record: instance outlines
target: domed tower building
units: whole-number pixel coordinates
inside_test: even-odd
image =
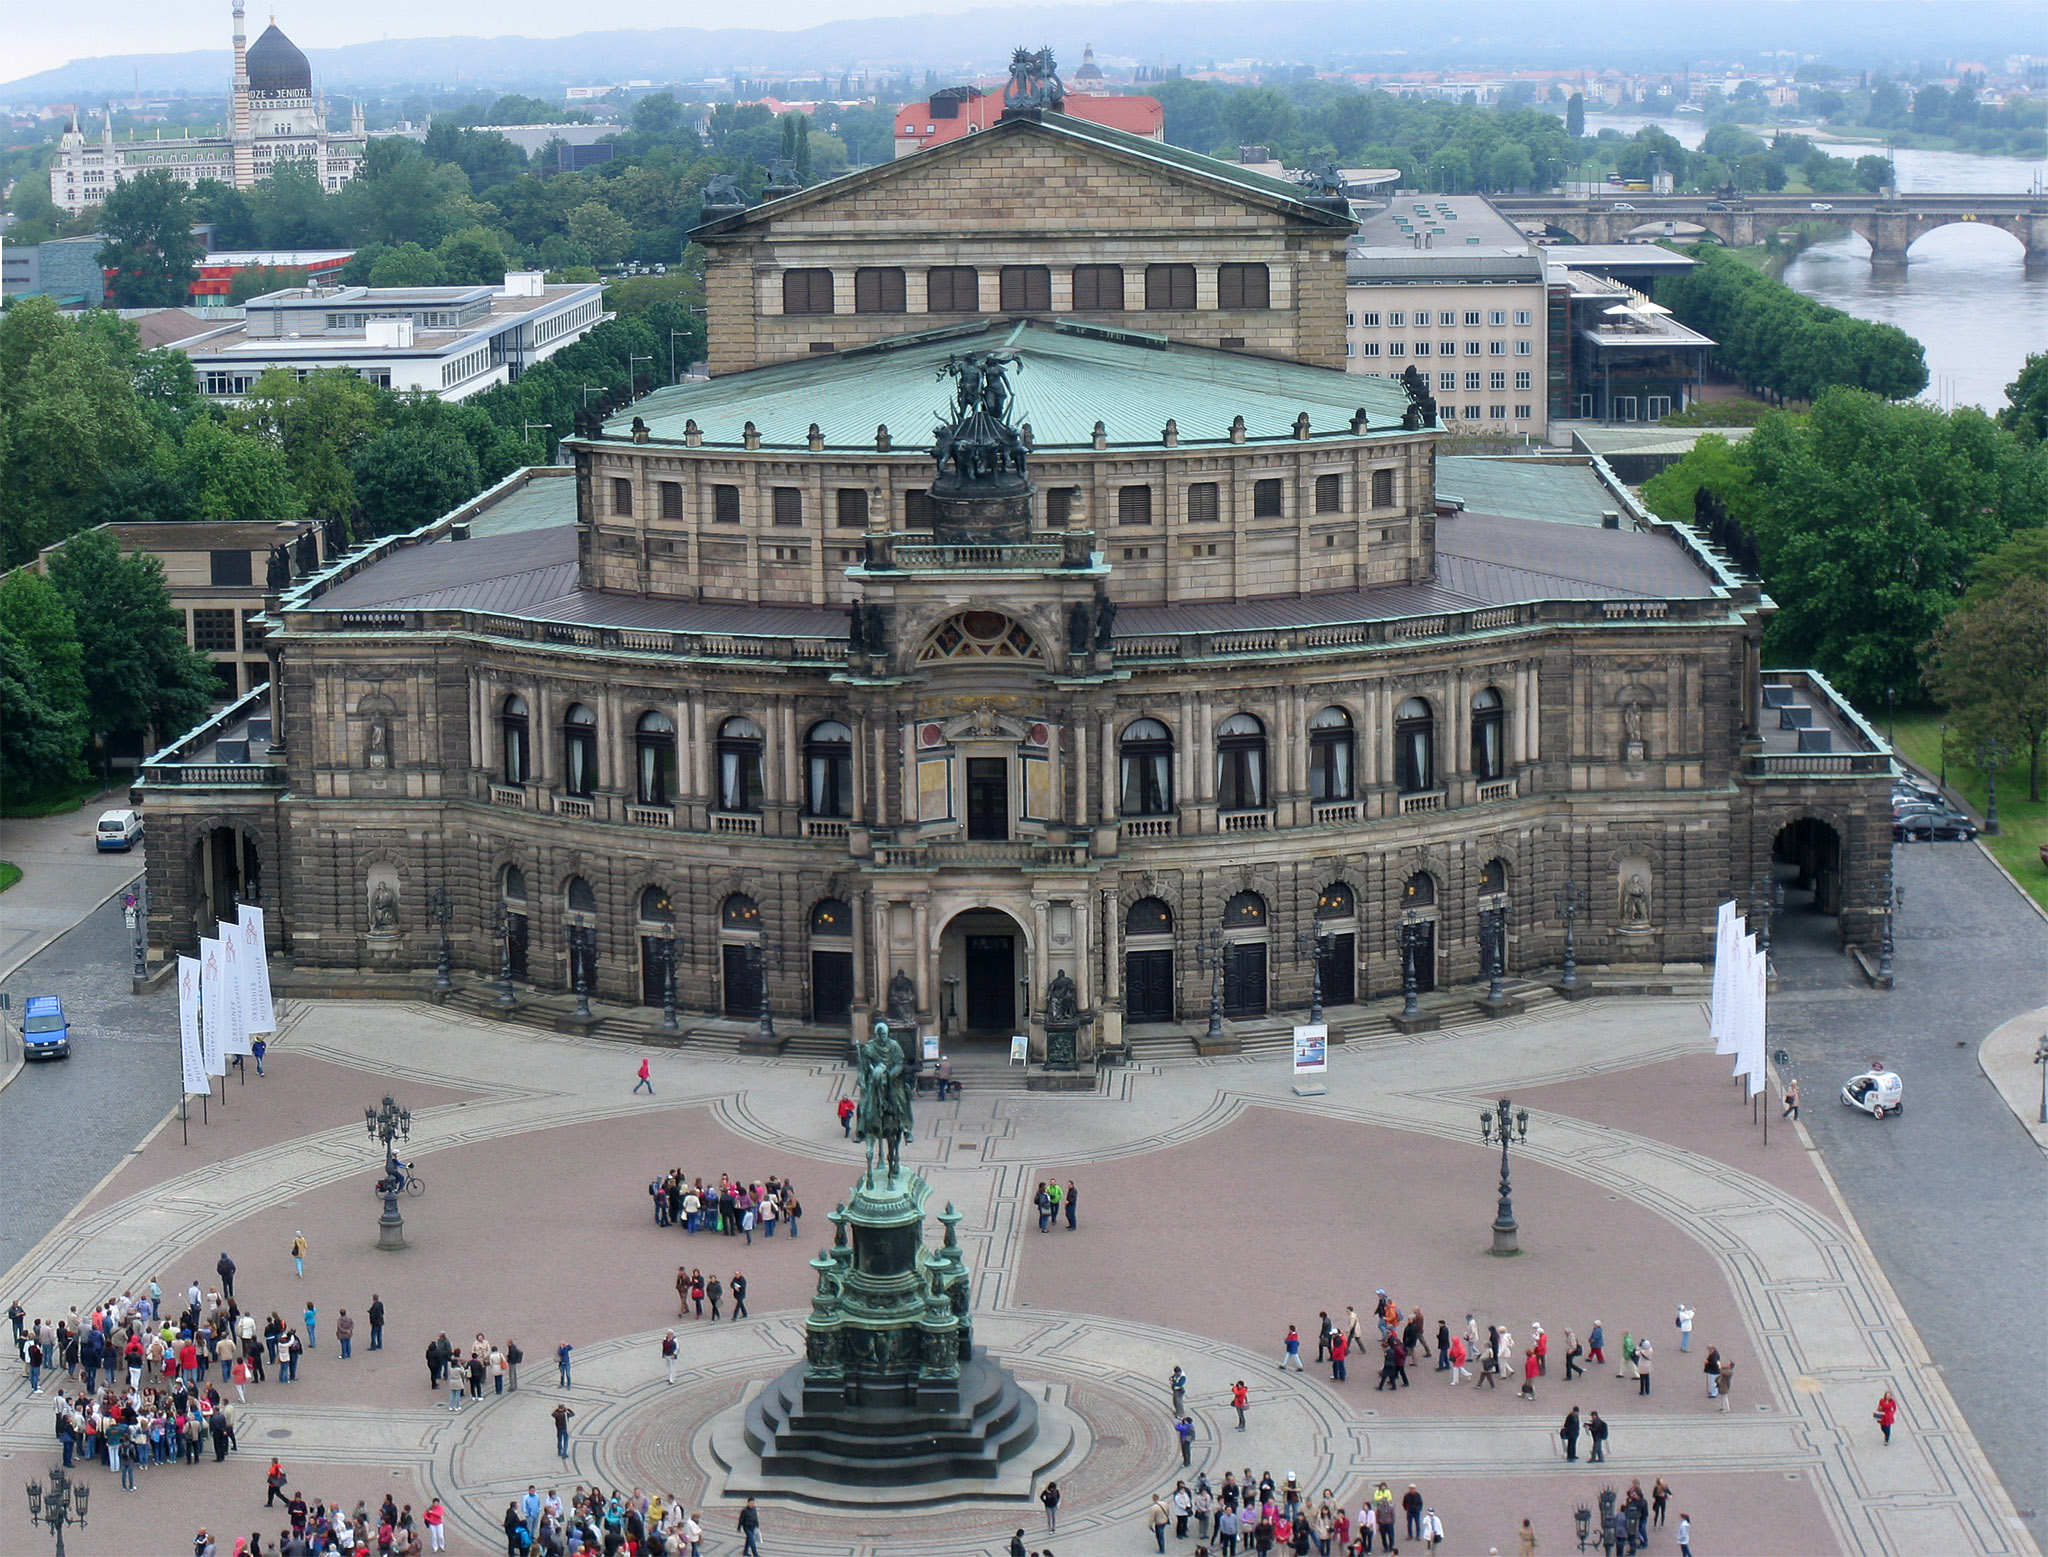
[[[703,217],[712,378],[660,389],[568,439],[574,470],[529,471],[442,521],[279,589],[266,640],[274,681],[145,765],[154,941],[185,950],[254,875],[301,989],[380,978],[415,989],[447,945],[481,1005],[507,970],[516,1002],[573,988],[651,1029],[665,1003],[692,1040],[837,1054],[878,1015],[958,1047],[1028,1037],[1033,1060],[1058,1070],[1138,1042],[1223,1047],[1285,1032],[1320,986],[1335,1037],[1368,1030],[1362,1006],[1403,991],[1556,969],[1567,952],[1621,987],[1652,987],[1712,956],[1716,905],[1775,871],[1867,944],[1889,847],[1888,753],[1865,721],[1808,672],[1763,673],[1758,654],[1771,602],[1691,535],[1642,513],[1586,466],[1558,470],[1533,505],[1439,491],[1435,408],[1424,386],[1344,372],[1345,202],[1055,111],[1027,54],[1004,116],[986,130],[754,206],[714,190]]]
[[[225,135],[116,140],[109,108],[97,138],[87,138],[75,119],[60,140],[50,171],[51,196],[69,214],[101,202],[117,184],[147,171],[163,170],[190,186],[208,178],[245,189],[290,160],[312,163],[322,189],[333,191],[360,173],[367,140],[360,103],[353,104],[348,132],[331,131],[309,60],[273,21],[251,46],[246,42],[244,4],[236,0],[233,9],[233,70]]]

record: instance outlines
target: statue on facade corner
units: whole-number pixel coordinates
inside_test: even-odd
[[[1113,598],[1105,592],[1098,592],[1095,605],[1095,624],[1094,647],[1097,651],[1107,653],[1113,651],[1114,625],[1118,609]]]
[[[1068,651],[1075,655],[1083,655],[1089,651],[1093,637],[1093,629],[1088,606],[1080,601],[1069,606],[1067,622],[1068,630]]]
[[[1401,421],[1404,430],[1416,430],[1437,425],[1437,404],[1430,391],[1427,378],[1411,364],[1400,376],[1399,383],[1411,402]]]
[[[1078,992],[1075,980],[1063,969],[1055,973],[1048,987],[1045,1003],[1044,1020],[1048,1026],[1070,1025],[1079,1021]]]
[[[1647,926],[1649,919],[1649,884],[1646,877],[1638,873],[1630,876],[1625,884],[1623,900],[1622,917],[1625,925],[1636,927]]]
[[[272,593],[280,592],[290,584],[292,573],[291,553],[288,545],[280,544],[270,547],[267,560],[266,589]]]
[[[888,1021],[877,1020],[867,1041],[861,1045],[858,1055],[858,1099],[855,1118],[855,1132],[865,1145],[868,1181],[871,1186],[878,1157],[885,1158],[889,1180],[893,1181],[900,1170],[900,1144],[913,1139],[911,1090],[904,1050],[892,1035]]]

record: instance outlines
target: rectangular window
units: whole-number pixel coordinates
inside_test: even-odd
[[[1394,506],[1396,501],[1395,488],[1395,471],[1390,468],[1375,469],[1371,474],[1371,499],[1373,507],[1382,508]]]
[[[1514,344],[1514,355],[1525,357],[1533,355],[1533,347],[1532,342],[1525,340],[1517,340]]]
[[[1475,372],[1467,372],[1465,376],[1465,390],[1470,391],[1476,391],[1480,389],[1483,375]]]
[[[683,489],[679,483],[671,482],[659,482],[660,502],[660,515],[665,520],[680,520],[684,517],[683,510]]]
[[[1283,516],[1283,482],[1277,478],[1257,479],[1253,484],[1253,518],[1278,518]]]
[[[1218,306],[1222,309],[1262,310],[1270,307],[1269,268],[1263,264],[1232,264],[1220,265],[1218,271]]]
[[[1500,310],[1494,310],[1489,313],[1489,323],[1494,327],[1504,326],[1507,321],[1506,311]]]
[[[1505,372],[1493,372],[1488,375],[1488,388],[1496,392],[1503,391],[1507,388],[1506,376]]]
[[[927,308],[931,313],[974,313],[979,311],[978,272],[972,267],[934,267],[927,272]]]
[[[934,523],[935,511],[928,491],[915,489],[905,493],[905,523],[907,529],[915,531],[929,531]]]
[[[1457,342],[1445,340],[1439,343],[1439,356],[1457,356]]]
[[[1389,341],[1386,347],[1386,355],[1391,358],[1400,358],[1405,356],[1407,351],[1406,343],[1399,341]]]
[[[1466,404],[1463,409],[1463,419],[1470,421],[1475,421],[1483,419],[1483,406],[1476,404]]]
[[[237,613],[231,609],[197,609],[192,614],[192,645],[195,650],[214,652],[233,652],[237,649],[236,632]]]
[[[210,582],[215,587],[249,586],[253,584],[252,554],[247,550],[216,550],[210,552]]]
[[[251,609],[241,612],[242,620],[243,648],[247,651],[253,651],[260,647],[267,635],[267,630],[257,619],[262,614],[260,610]],[[267,680],[267,666],[263,673]]]
[[[1123,274],[1122,267],[1117,265],[1077,265],[1073,271],[1073,310],[1078,311],[1118,311],[1124,308]]]
[[[719,484],[713,486],[713,522],[724,524],[739,524],[741,520],[740,492],[738,486]]]
[[[1514,387],[1518,390],[1528,390],[1532,388],[1532,373],[1528,370],[1517,370],[1514,376]]]
[[[1516,404],[1515,409],[1515,418],[1524,420],[1532,419],[1532,407],[1528,404]]]
[[[840,488],[835,491],[836,526],[840,528],[865,529],[868,519],[868,492],[862,488]]]
[[[1217,522],[1220,518],[1220,500],[1219,487],[1216,482],[1201,482],[1191,484],[1187,490],[1187,516],[1190,523],[1202,523]]]
[[[633,511],[633,495],[632,482],[626,478],[613,478],[611,482],[612,502],[612,513],[616,516],[630,516]]]
[[[1403,328],[1405,321],[1404,314],[1400,311],[1393,311],[1386,315],[1387,323],[1390,328]]]
[[[1346,317],[1346,321],[1347,327],[1355,327],[1357,324],[1357,315],[1352,312],[1347,312]]]
[[[1000,272],[1000,307],[1006,311],[1043,311],[1051,308],[1050,269],[1043,266],[1003,266]]]
[[[902,313],[906,311],[906,293],[905,272],[899,267],[865,267],[855,270],[855,312],[861,314],[886,313]]]
[[[1531,322],[1531,312],[1527,310],[1515,310],[1514,315],[1514,324],[1518,326],[1528,326]]]
[[[1507,342],[1500,340],[1496,340],[1488,342],[1488,356],[1502,356],[1507,355]]]
[[[1466,341],[1465,346],[1465,356],[1478,356],[1482,354],[1483,348],[1482,343],[1478,341]]]
[[[1464,323],[1466,327],[1477,327],[1481,324],[1482,316],[1481,311],[1467,311],[1464,315]],[[1448,316],[1444,322],[1450,322]]]
[[[1380,324],[1380,314],[1376,312],[1366,312],[1358,315],[1358,324],[1365,328],[1378,328]]]
[[[774,487],[772,491],[772,508],[773,524],[777,526],[794,527],[803,525],[803,494],[799,487]]]
[[[1061,529],[1068,527],[1071,520],[1076,489],[1063,487],[1048,490],[1046,494],[1046,518],[1048,528]]]
[[[1146,268],[1146,308],[1153,311],[1190,310],[1196,306],[1196,274],[1193,265],[1171,264],[1154,264]]]
[[[1145,485],[1123,486],[1118,493],[1119,525],[1149,525],[1152,520],[1152,495],[1150,487]]]
[[[830,314],[834,311],[832,272],[823,268],[789,269],[783,273],[783,314],[788,315],[807,315]]]
[[[1332,473],[1317,476],[1315,480],[1315,510],[1319,515],[1342,512],[1342,497],[1343,479],[1341,475]]]
[[[1430,356],[1432,351],[1432,343],[1427,340],[1416,340],[1413,345],[1414,355],[1418,358]]]
[[[1494,404],[1489,407],[1489,419],[1500,420],[1506,419],[1507,408],[1505,404]]]
[[[1357,353],[1356,345],[1352,343],[1347,343],[1345,347],[1345,355],[1348,357],[1354,357]]]
[[[1366,357],[1371,357],[1375,358],[1381,356],[1381,343],[1375,342],[1360,343],[1360,354]]]
[[[1455,391],[1458,386],[1458,375],[1454,372],[1441,372],[1439,376],[1439,388],[1446,391]]]

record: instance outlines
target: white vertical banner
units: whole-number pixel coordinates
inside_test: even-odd
[[[1768,955],[1759,948],[1754,954],[1750,971],[1752,985],[1750,1002],[1753,1016],[1749,1029],[1749,1038],[1751,1043],[1748,1093],[1752,1097],[1764,1090],[1767,1078],[1767,1041]]]
[[[247,1055],[253,1053],[247,1020],[246,984],[240,930],[237,924],[217,922],[218,937],[222,952],[222,991],[226,1010],[222,1036],[222,1048],[226,1055]]]
[[[1742,932],[1735,937],[1731,979],[1730,1033],[1726,1052],[1735,1056],[1731,1074],[1739,1078],[1747,1072],[1750,1054],[1750,1027],[1755,1015],[1753,1011],[1753,967],[1756,957],[1756,941],[1753,934]]]
[[[1715,1054],[1733,1053],[1731,1033],[1731,1004],[1737,965],[1736,944],[1738,939],[1736,905],[1732,900],[1718,907],[1710,1015],[1710,1034],[1715,1040]]]
[[[199,943],[202,1051],[205,1074],[210,1077],[226,1075],[226,1056],[223,1042],[226,1023],[226,1002],[222,987],[224,967],[220,942],[203,938]]]
[[[245,983],[245,1019],[247,1030],[252,1034],[274,1033],[276,1028],[275,1010],[267,964],[267,951],[263,910],[244,903],[240,908],[237,928],[240,939]]]
[[[179,1019],[183,1089],[187,1096],[211,1090],[204,1060],[200,1006],[201,967],[198,959],[180,955],[178,960]]]

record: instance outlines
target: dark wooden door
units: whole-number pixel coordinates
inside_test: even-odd
[[[1129,1020],[1136,1022],[1161,1022],[1174,1020],[1173,953],[1170,949],[1130,951],[1126,957],[1126,1007]]]
[[[849,1018],[853,992],[853,959],[850,951],[812,951],[812,1021],[821,1024],[845,1022]]]
[[[644,935],[640,941],[641,952],[642,1004],[654,1006],[662,1006],[664,994],[664,973],[662,957],[662,939]]]
[[[969,1031],[1009,1034],[1016,1022],[1016,993],[1014,967],[1014,937],[1006,935],[970,935],[965,939],[964,964],[966,990],[966,1024]]]
[[[1356,1001],[1355,956],[1355,935],[1346,934],[1331,937],[1321,968],[1323,998],[1325,1006],[1350,1004]]]
[[[1436,953],[1435,948],[1435,923],[1427,920],[1423,925],[1415,955],[1415,981],[1418,992],[1426,993],[1435,990]]]
[[[1225,947],[1224,1015],[1235,1018],[1265,1015],[1267,1008],[1267,981],[1266,946],[1261,943],[1241,943]]]
[[[528,980],[529,928],[528,916],[522,914],[510,914],[508,918],[509,963],[511,979],[523,982]]]
[[[760,994],[759,979],[750,964],[747,944],[726,944],[721,947],[723,983],[723,1010],[726,1016],[752,1018],[760,1015]]]
[[[1009,836],[1007,761],[1002,758],[967,758],[967,833],[970,840],[1006,840]]]

